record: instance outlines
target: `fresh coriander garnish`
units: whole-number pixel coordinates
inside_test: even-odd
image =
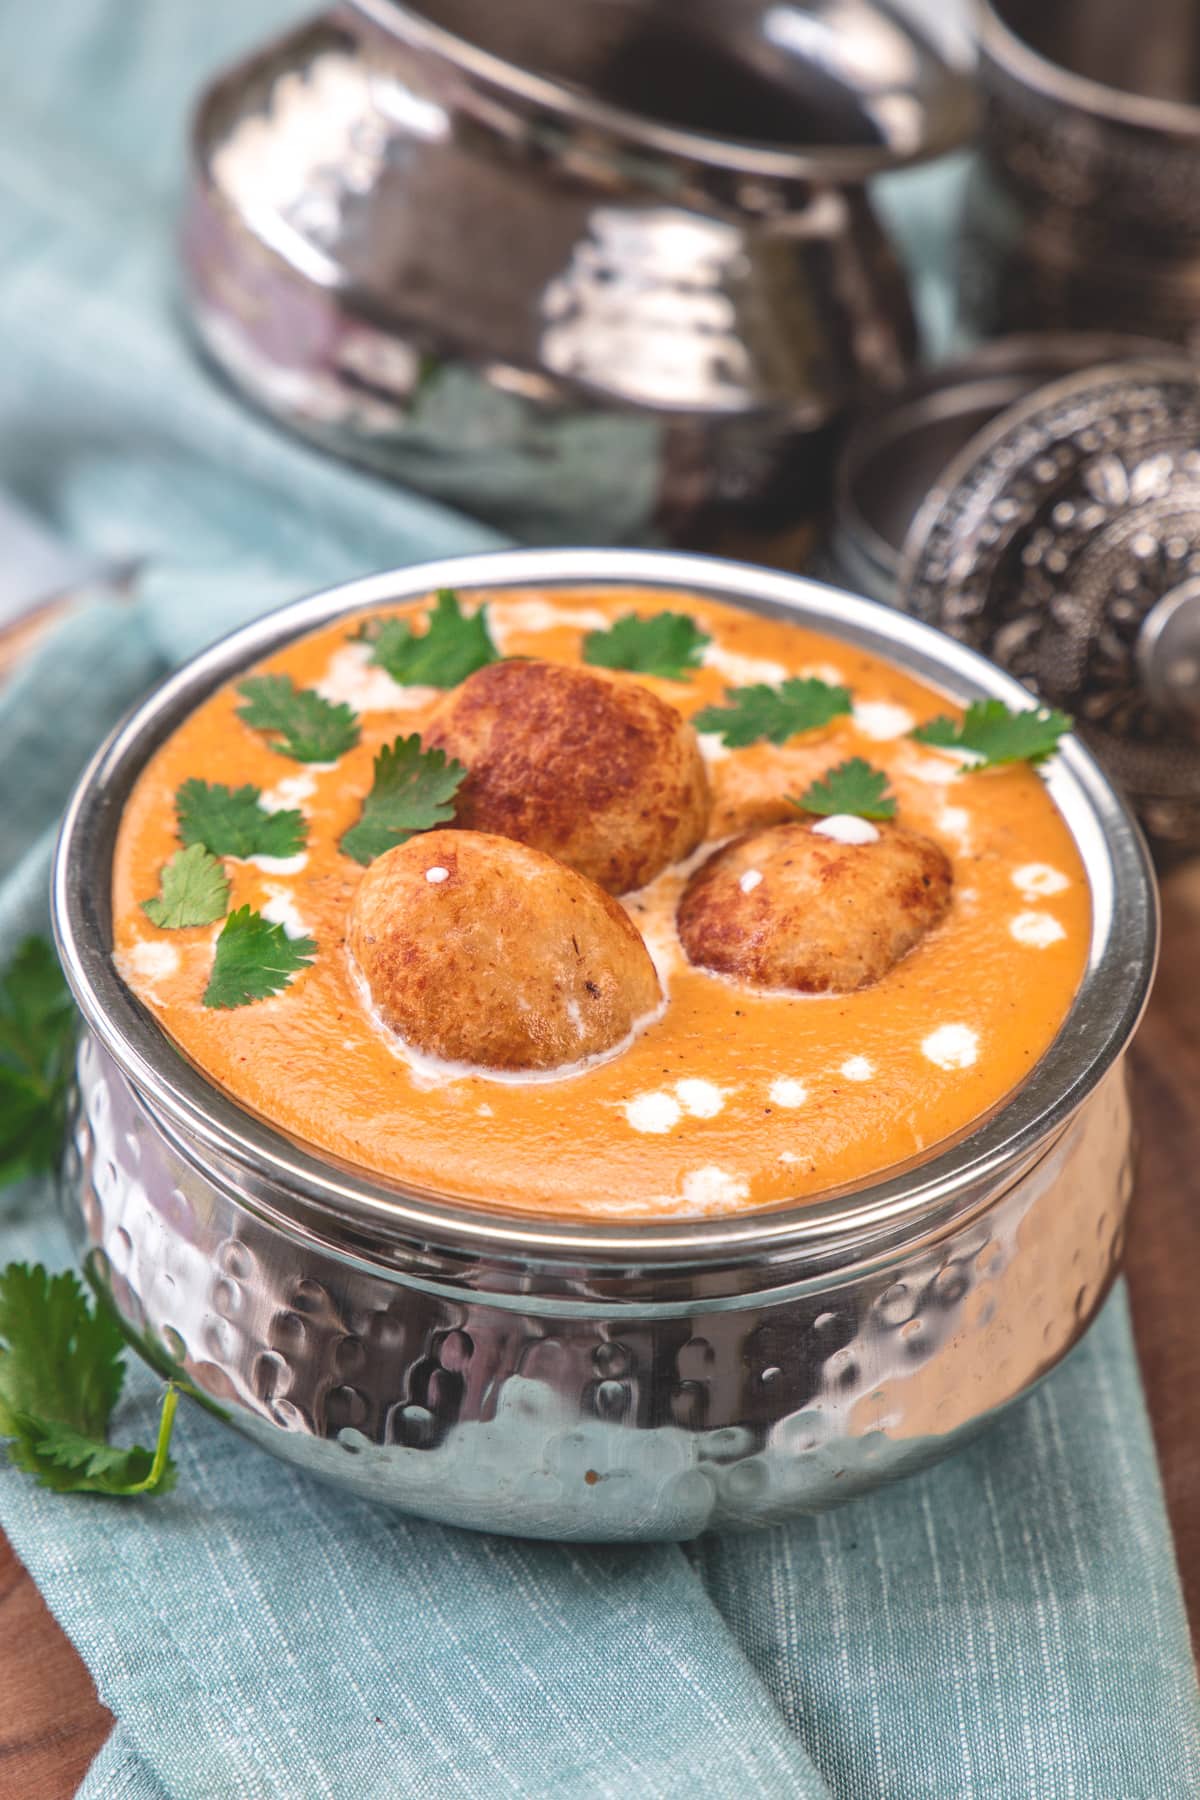
[[[31,936],[20,945],[0,980],[0,1187],[27,1175],[47,1173],[55,1167],[63,1135],[65,1102],[73,1058],[76,1023],[74,1006],[54,952],[46,939]]]
[[[848,688],[813,678],[789,678],[776,688],[762,683],[726,691],[727,706],[706,708],[694,715],[691,722],[697,731],[718,733],[730,747],[744,747],[762,740],[781,745],[797,734],[828,724],[832,719],[851,712],[851,696]]]
[[[360,731],[357,717],[349,705],[331,703],[313,689],[297,689],[290,677],[282,674],[246,678],[236,686],[246,702],[236,713],[246,724],[269,735],[271,749],[302,762],[334,762],[358,743]]]
[[[470,616],[464,613],[456,593],[448,588],[437,591],[435,605],[424,632],[418,636],[407,619],[386,618],[369,622],[360,634],[371,646],[371,664],[382,667],[398,684],[444,688],[453,688],[478,669],[501,659],[488,628],[486,604]]]
[[[309,937],[290,938],[282,925],[268,920],[246,904],[230,914],[217,940],[213,969],[202,1000],[206,1008],[231,1009],[275,995],[288,986],[292,976],[312,962],[318,945]]]
[[[176,794],[179,835],[184,845],[200,844],[214,856],[288,858],[302,851],[308,833],[303,815],[299,810],[271,811],[261,805],[261,789],[248,784],[236,789],[191,778],[180,786]]]
[[[1074,722],[1066,713],[1050,708],[1011,709],[995,699],[970,703],[960,723],[947,715],[939,717],[915,729],[910,735],[918,742],[937,747],[961,749],[969,754],[962,767],[966,771],[1021,761],[1037,764],[1056,751],[1060,738],[1071,730]]]
[[[364,801],[360,819],[341,839],[341,850],[364,866],[415,834],[454,819],[452,800],[468,772],[461,763],[449,760],[441,749],[424,750],[419,736],[414,734],[381,749],[374,762],[374,785]]]
[[[887,790],[888,776],[858,756],[829,769],[824,776],[812,782],[798,799],[789,796],[793,804],[806,812],[824,815],[852,815],[870,819],[892,819],[896,810],[896,800]]]
[[[161,870],[159,895],[141,902],[142,909],[153,924],[161,929],[176,929],[210,924],[224,916],[229,907],[230,888],[221,863],[199,842],[177,851]]]
[[[609,629],[590,631],[583,640],[583,661],[590,665],[686,681],[701,663],[702,652],[712,639],[687,614],[664,612],[646,618],[631,613],[618,618]]]
[[[124,1383],[123,1336],[115,1319],[98,1301],[92,1309],[79,1279],[67,1271],[50,1277],[42,1266],[13,1263],[0,1272],[0,1437],[8,1438],[10,1459],[46,1487],[59,1492],[88,1492],[121,1496],[166,1492],[175,1483],[176,1472],[167,1452],[177,1401],[176,1388],[169,1386],[163,1400],[156,1446],[120,1448],[108,1443],[108,1424]]]

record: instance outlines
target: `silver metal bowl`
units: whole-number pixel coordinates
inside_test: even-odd
[[[819,501],[825,430],[863,386],[901,379],[914,355],[915,331],[906,282],[863,186],[868,175],[934,155],[961,142],[972,120],[970,89],[935,41],[884,0],[800,0],[783,8],[755,0],[514,0],[491,9],[459,0],[362,0],[309,22],[226,71],[198,101],[183,248],[188,308],[212,359],[257,403],[328,448],[454,502],[529,541],[690,541],[737,529],[769,539],[795,524],[798,492]]]
[[[984,99],[982,155],[969,192],[961,261],[962,312],[966,324],[986,332],[1041,329],[1116,329],[1194,344],[1200,341],[1200,195],[1194,174],[1200,149],[1200,27],[1192,0],[979,0],[979,79]]]
[[[62,1192],[81,1257],[143,1353],[266,1449],[359,1493],[447,1523],[517,1534],[595,1540],[685,1539],[709,1527],[762,1525],[828,1506],[944,1454],[1022,1394],[1064,1355],[1095,1315],[1117,1266],[1130,1184],[1130,1129],[1122,1060],[1151,982],[1158,926],[1153,882],[1139,833],[1086,749],[1068,740],[1047,779],[1090,876],[1094,927],[1087,971],[1062,1030],[1023,1085],[963,1137],[862,1187],[743,1217],[633,1226],[511,1214],[388,1183],[290,1140],[225,1096],[178,1051],[117,976],[111,959],[110,866],[123,802],[149,754],[208,693],[283,642],[349,612],[452,586],[639,584],[704,593],[756,612],[818,628],[887,658],[958,697],[1025,701],[1021,687],[972,652],[899,613],[816,584],[747,567],[663,552],[511,551],[374,576],[286,607],[223,640],[170,678],[108,739],[81,780],[63,823],[52,892],[60,955],[86,1022]]]

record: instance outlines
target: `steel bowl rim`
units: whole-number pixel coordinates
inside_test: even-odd
[[[1114,88],[1096,78],[1083,75],[1057,63],[1028,43],[1000,16],[992,0],[977,0],[980,52],[1024,86],[1050,101],[1071,106],[1101,122],[1138,129],[1162,141],[1174,135],[1191,141],[1200,138],[1200,104],[1158,99]]]
[[[846,1191],[733,1218],[613,1223],[548,1218],[416,1191],[336,1164],[245,1110],[190,1062],[118,977],[104,933],[113,832],[126,791],[157,744],[216,686],[289,640],[357,609],[414,598],[440,587],[639,585],[694,592],[827,631],[861,645],[962,699],[987,696],[1029,706],[1032,697],[1013,678],[939,632],[890,608],[799,577],[708,557],[662,550],[523,549],[474,553],[363,577],[290,603],[226,635],[160,682],[111,732],[80,777],[64,814],[52,874],[52,918],[60,959],[85,1021],[134,1089],[190,1139],[273,1181],[282,1192],[336,1225],[364,1226],[390,1238],[537,1265],[588,1264],[629,1270],[771,1261],[837,1242],[860,1243],[971,1202],[985,1184],[999,1190],[1068,1123],[1123,1051],[1145,1007],[1157,954],[1157,894],[1141,832],[1088,751],[1074,738],[1065,741],[1046,779],[1078,843],[1093,892],[1093,935],[1087,970],[1062,1028],[1025,1081],[981,1122],[918,1164]]]
[[[540,113],[549,112],[637,144],[653,153],[715,171],[725,171],[785,182],[814,178],[856,184],[884,171],[915,165],[962,146],[973,127],[975,108],[973,90],[964,70],[953,61],[949,46],[916,29],[912,20],[885,0],[869,2],[909,36],[938,68],[947,99],[945,123],[931,130],[930,109],[922,102],[923,131],[919,142],[907,150],[835,145],[782,150],[754,140],[740,140],[662,123],[625,108],[598,100],[551,76],[538,74],[476,45],[432,21],[404,0],[349,0],[347,5],[386,37],[399,40],[457,68],[481,84]]]

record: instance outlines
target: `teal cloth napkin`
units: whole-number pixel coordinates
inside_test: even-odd
[[[185,1800],[493,1796],[832,1800],[1183,1800],[1200,1792],[1200,1724],[1187,1636],[1123,1297],[1119,1290],[1085,1343],[1032,1400],[951,1464],[836,1512],[755,1538],[629,1549],[562,1548],[456,1534],[346,1498],[273,1461],[186,1403],[176,1430],[178,1490],[145,1504],[50,1496],[6,1464],[0,1468],[0,1520],[119,1721],[83,1785],[87,1800]],[[0,699],[0,960],[25,930],[42,927],[53,822],[79,767],[105,729],[163,667],[272,601],[373,567],[495,541],[487,529],[326,461],[243,411],[193,361],[173,313],[170,247],[183,106],[207,68],[298,10],[282,0],[211,0],[203,7],[139,0],[46,0],[0,10],[0,477],[74,542],[146,562],[131,602],[97,601],[71,618]],[[46,1188],[29,1184],[2,1201],[0,1257],[68,1257]],[[116,1423],[121,1438],[152,1433],[158,1383],[138,1366]]]

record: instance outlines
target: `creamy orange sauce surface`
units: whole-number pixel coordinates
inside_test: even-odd
[[[777,747],[764,742],[739,751],[702,737],[715,802],[708,842],[686,867],[738,830],[782,816],[773,806],[846,758],[860,755],[888,774],[901,822],[936,839],[952,860],[955,890],[948,917],[877,985],[852,994],[814,997],[758,993],[688,965],[674,931],[674,908],[687,876],[677,867],[622,901],[649,944],[668,995],[664,1014],[612,1061],[557,1079],[503,1084],[482,1074],[437,1076],[413,1068],[368,1013],[345,951],[347,911],[363,870],[337,849],[371,785],[373,755],[398,735],[420,730],[439,693],[397,686],[353,639],[361,614],[299,640],[256,667],[350,703],[361,716],[362,742],[331,768],[295,763],[234,716],[239,699],[231,685],[202,704],[148,762],[126,806],[113,867],[115,958],[123,977],[192,1060],[220,1087],[294,1138],[407,1184],[506,1208],[608,1219],[728,1214],[813,1195],[911,1160],[982,1116],[1024,1079],[1060,1027],[1085,967],[1091,923],[1087,881],[1071,835],[1036,772],[1026,766],[959,774],[959,758],[912,742],[911,727],[947,710],[947,697],[839,640],[690,595],[610,588],[480,593],[500,652],[577,663],[584,633],[631,611],[686,610],[713,638],[690,682],[637,677],[685,715],[721,701],[726,688],[811,674],[851,688],[855,713]],[[310,832],[304,855],[273,867],[226,858],[233,908],[247,903],[318,943],[316,959],[279,996],[226,1011],[201,1006],[220,926],[159,931],[140,909],[177,846],[175,791],[188,778],[263,788],[265,804],[302,810]],[[425,602],[372,612],[424,613]]]

